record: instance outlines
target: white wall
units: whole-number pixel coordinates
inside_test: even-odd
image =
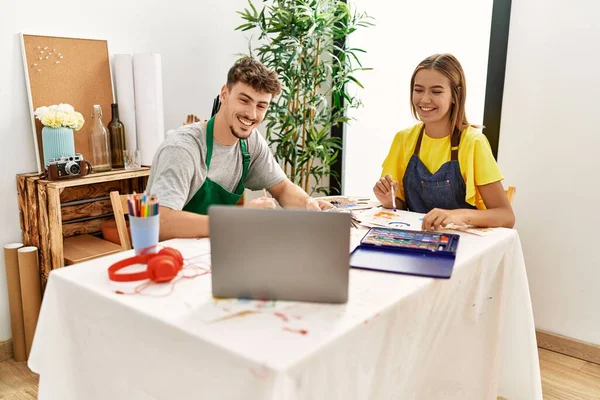
[[[343,193],[350,195],[371,195],[374,183],[379,179],[382,165],[396,132],[416,124],[410,113],[409,90],[411,75],[418,63],[428,56],[437,53],[453,53],[460,61],[465,71],[467,82],[467,116],[472,123],[483,124],[483,117],[492,8],[492,0],[375,1],[369,0],[353,0],[354,4],[361,10],[376,18],[376,26],[357,30],[351,37],[349,43],[354,47],[366,49],[367,53],[360,56],[365,67],[373,67],[373,71],[358,73],[358,78],[365,87],[357,92],[365,106],[348,114],[356,119],[346,130],[344,146],[344,172]]]
[[[551,8],[542,0],[513,2],[499,158],[507,182],[518,186],[514,204],[526,259],[537,327],[600,345],[600,267],[593,242],[600,219],[594,208],[600,201],[598,182],[600,113],[595,110],[600,83],[596,65],[598,57],[594,52],[600,33],[595,17],[600,14],[600,4],[592,0],[575,0],[566,8]],[[49,7],[47,2],[0,0],[3,21],[0,25],[0,48],[3,58],[0,68],[0,141],[4,144],[0,149],[0,245],[20,240],[15,174],[36,170],[36,166],[18,33],[108,39],[109,53],[152,52],[162,53],[165,128],[177,127],[187,113],[208,114],[235,54],[246,50],[244,35],[232,29],[241,23],[235,11],[247,6],[245,0],[212,1],[105,1],[101,7],[74,0],[58,0]],[[377,26],[357,32],[350,44],[370,50],[362,59],[376,70],[358,75],[367,88],[359,92],[366,106],[352,114],[358,119],[347,129],[344,189],[349,194],[369,194],[395,132],[413,123],[408,102],[410,74],[419,61],[434,52],[453,52],[464,66],[469,86],[467,109],[471,122],[482,123],[492,1],[468,0],[424,2],[382,2],[354,0],[359,7],[377,18]],[[3,256],[0,260],[0,341],[10,338],[10,332]]]
[[[499,152],[499,161],[506,178],[517,187],[514,205],[517,216],[517,224],[525,254],[537,328],[557,333],[600,345],[600,264],[596,244],[600,220],[597,209],[600,202],[600,158],[597,153],[600,146],[600,113],[597,109],[600,86],[598,44],[600,29],[597,18],[600,13],[600,3],[594,0],[573,0],[566,6],[551,7],[547,1],[530,0],[526,2],[512,1],[512,9]]]
[[[247,50],[246,34],[233,30],[243,22],[235,12],[248,6],[246,0],[161,1],[157,0],[132,0],[124,1],[108,0],[98,3],[75,0],[57,0],[51,3],[40,0],[21,1],[0,0],[2,20],[0,27],[0,52],[2,59],[0,66],[0,143],[4,143],[0,148],[0,245],[21,240],[19,223],[15,175],[21,173],[37,171],[19,38],[19,33],[100,39],[108,40],[109,54],[144,52],[160,53],[162,57],[165,128],[170,129],[179,126],[187,114],[194,113],[201,117],[209,117],[213,100],[226,78],[227,71],[238,54]],[[0,259],[0,342],[11,337],[10,330],[4,260],[3,255]],[[81,110],[85,117],[91,110]]]

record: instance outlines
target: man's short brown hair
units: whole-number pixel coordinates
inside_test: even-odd
[[[261,92],[269,93],[276,97],[281,91],[281,85],[276,72],[268,70],[266,66],[260,62],[250,57],[246,57],[237,61],[230,69],[227,76],[227,85],[229,89],[236,83],[241,82],[250,86],[256,91]]]

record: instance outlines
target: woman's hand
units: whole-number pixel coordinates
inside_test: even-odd
[[[456,226],[464,226],[469,225],[469,219],[466,214],[466,210],[462,209],[448,210],[435,208],[425,215],[422,222],[422,230],[427,231],[435,231],[452,224]]]
[[[398,188],[398,182],[392,179],[391,175],[387,174],[377,182],[373,188],[373,191],[378,200],[384,208],[392,209],[396,206],[392,201],[392,197],[394,197],[394,203],[396,201],[395,196],[397,192]],[[394,196],[392,194],[392,188],[394,192]]]

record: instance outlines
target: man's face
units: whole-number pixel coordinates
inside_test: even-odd
[[[248,138],[252,131],[263,121],[272,97],[271,93],[260,92],[256,91],[250,86],[239,81],[230,88],[224,85],[221,91],[221,109],[224,113],[225,119],[230,128],[233,135],[239,139],[244,139]]]

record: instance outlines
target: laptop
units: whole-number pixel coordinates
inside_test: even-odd
[[[209,211],[210,241],[211,245],[212,292],[214,297],[335,303],[346,303],[348,298],[350,237],[350,214],[344,213],[278,209],[272,210],[225,206],[210,206]]]

